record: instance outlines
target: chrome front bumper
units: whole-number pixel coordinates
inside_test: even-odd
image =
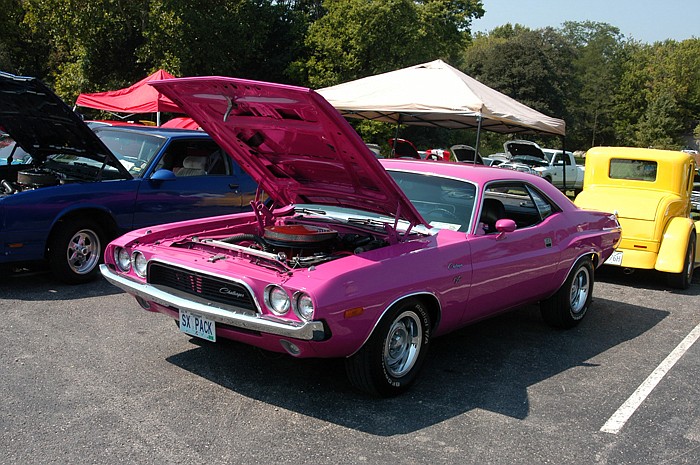
[[[208,304],[201,303],[169,293],[146,283],[139,283],[115,272],[103,263],[100,267],[101,273],[107,281],[126,292],[142,299],[147,302],[151,302],[178,310],[183,310],[201,315],[207,318],[233,327],[295,339],[319,341],[327,338],[326,330],[322,322],[318,321],[304,322],[296,322],[259,314],[240,313]]]

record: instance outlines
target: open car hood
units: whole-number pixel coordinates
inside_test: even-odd
[[[128,178],[132,177],[106,146],[84,122],[56,95],[38,79],[31,77],[22,77],[0,72],[0,125],[21,148],[31,155],[35,165],[44,162],[47,156],[60,153],[85,156],[100,162],[104,162],[119,169],[122,174]]]
[[[507,155],[508,153],[511,157],[524,156],[528,156],[543,159],[541,160],[546,160],[545,154],[539,146],[539,145],[534,142],[523,140],[515,140],[513,141],[508,141],[504,143],[504,148]]]
[[[279,204],[315,204],[362,209],[385,215],[397,216],[415,225],[426,224],[414,207],[354,130],[324,98],[310,89],[277,84],[221,77],[194,77],[163,80],[151,84],[175,102],[206,131],[255,179],[266,193]]]

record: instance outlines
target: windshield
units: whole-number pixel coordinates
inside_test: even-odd
[[[476,185],[466,181],[421,173],[394,171],[387,171],[399,186],[424,219],[434,228],[454,230],[468,232],[474,215]]]
[[[94,131],[98,136],[128,171],[133,177],[139,177],[149,165],[154,156],[157,154],[167,139],[161,136],[125,130],[116,130],[109,128],[99,128]]]
[[[8,136],[0,136],[0,166],[9,164],[8,159],[12,154],[12,164],[29,164],[31,161],[31,156],[20,147],[16,146],[15,141]]]

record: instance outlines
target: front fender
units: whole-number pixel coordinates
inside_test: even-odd
[[[690,218],[682,217],[673,217],[667,226],[663,234],[655,266],[655,270],[672,273],[679,273],[683,271],[688,243],[692,232],[695,230],[695,224]]]

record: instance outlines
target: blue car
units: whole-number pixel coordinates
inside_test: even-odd
[[[67,283],[85,283],[95,277],[106,245],[110,240],[130,230],[162,223],[240,212],[251,208],[250,203],[256,196],[257,185],[205,132],[134,126],[99,126],[91,129],[61,100],[38,79],[0,73],[0,129],[12,139],[2,149],[3,157],[0,161],[0,267],[6,271],[39,262],[47,263],[56,277]]]

